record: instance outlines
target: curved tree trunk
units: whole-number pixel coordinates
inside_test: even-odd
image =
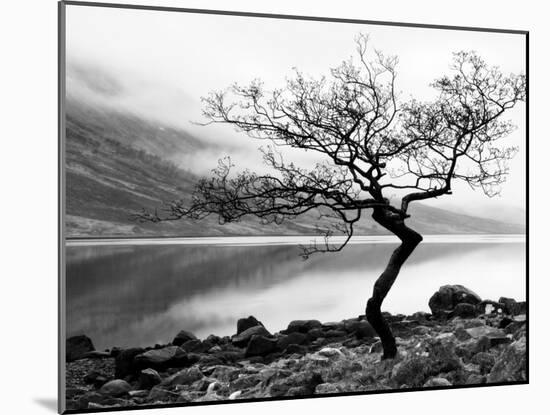
[[[372,297],[368,300],[366,308],[366,315],[367,319],[379,336],[383,347],[383,359],[394,358],[397,353],[397,349],[395,339],[388,324],[381,313],[381,307],[382,303],[392,286],[403,264],[422,240],[422,236],[405,225],[404,220],[384,209],[375,209],[372,216],[374,220],[397,236],[402,241],[401,245],[394,250],[386,268],[376,281],[374,285]]]

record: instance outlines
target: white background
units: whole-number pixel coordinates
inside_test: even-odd
[[[2,294],[0,318],[1,394],[1,413],[49,414],[55,412],[57,380],[57,6],[54,0],[4,1],[0,16],[1,147],[0,154],[1,183],[0,226]],[[466,0],[454,1],[402,0],[371,1],[331,0],[281,0],[266,2],[244,0],[144,1],[138,3],[186,7],[439,24],[531,30],[531,36],[530,190],[530,274],[531,316],[530,385],[321,399],[168,409],[162,413],[215,414],[295,413],[300,412],[333,414],[337,412],[431,414],[497,413],[501,414],[544,413],[548,400],[548,313],[549,273],[544,260],[548,250],[544,236],[548,234],[546,214],[549,142],[548,132],[549,62],[548,53],[549,35],[548,14],[542,1]],[[145,415],[153,411],[140,411]]]

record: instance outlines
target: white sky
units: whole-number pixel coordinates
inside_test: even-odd
[[[354,38],[359,32],[368,33],[373,46],[387,54],[399,56],[397,87],[403,92],[402,97],[430,98],[429,83],[448,71],[452,52],[460,50],[476,50],[488,63],[500,66],[505,73],[525,71],[525,39],[523,35],[319,22],[196,14],[74,6],[67,6],[67,62],[77,62],[100,67],[122,79],[132,92],[126,102],[132,109],[178,125],[208,140],[223,144],[227,148],[237,146],[236,159],[246,165],[257,163],[258,156],[255,150],[261,143],[224,127],[199,127],[191,125],[189,121],[200,121],[200,97],[213,90],[223,89],[234,82],[246,83],[255,78],[261,78],[268,89],[282,86],[286,76],[291,75],[292,67],[314,76],[323,74],[354,54]],[[521,105],[509,115],[519,129],[507,139],[507,143],[520,146],[520,152],[510,165],[511,173],[497,204],[522,207],[525,203],[525,106]],[[490,206],[481,191],[474,192],[462,187],[455,187],[453,197],[438,205],[452,204],[466,209],[465,205]],[[201,159],[201,166],[215,167],[216,155],[210,154],[210,164]]]

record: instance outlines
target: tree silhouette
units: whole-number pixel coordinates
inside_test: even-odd
[[[263,160],[273,173],[259,174],[247,170],[234,174],[230,158],[220,160],[211,177],[199,180],[190,201],[179,200],[169,203],[161,212],[143,212],[138,218],[154,222],[187,218],[198,220],[216,214],[221,223],[237,221],[246,216],[256,216],[266,223],[280,223],[316,209],[319,214],[325,243],[302,247],[305,259],[314,252],[339,251],[345,247],[354,233],[354,226],[366,209],[371,209],[373,220],[402,240],[391,256],[386,268],[376,281],[366,308],[366,317],[380,337],[384,350],[383,358],[393,358],[397,351],[394,337],[381,312],[381,305],[392,286],[403,264],[422,240],[422,236],[405,224],[411,202],[450,195],[453,181],[462,181],[492,197],[498,193],[508,171],[506,162],[516,154],[517,148],[502,146],[499,141],[513,130],[513,124],[500,118],[503,114],[525,98],[525,75],[505,75],[496,67],[490,67],[474,52],[454,53],[450,76],[444,76],[431,83],[437,97],[428,103],[412,99],[401,103],[395,88],[397,59],[368,48],[368,36],[360,35],[356,40],[357,59],[351,58],[330,71],[330,76],[315,80],[296,71],[284,88],[267,91],[258,79],[246,86],[234,85],[223,91],[214,92],[203,99],[206,124],[228,124],[256,139],[267,140],[272,144],[262,149]],[[302,168],[284,160],[278,145],[320,153],[324,160],[311,169]],[[346,236],[341,244],[333,245],[329,237],[336,233]],[[389,199],[389,192],[398,193],[400,197]]]

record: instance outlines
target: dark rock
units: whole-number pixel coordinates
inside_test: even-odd
[[[210,335],[204,340],[216,345],[217,345],[221,343],[222,342],[222,338],[218,336],[214,335]]]
[[[343,330],[336,330],[332,329],[325,332],[324,335],[327,338],[338,338],[345,337],[347,336],[347,332]]]
[[[517,321],[513,320],[510,324],[506,326],[504,330],[506,334],[515,334],[526,327],[526,321]]]
[[[308,341],[313,341],[324,336],[324,331],[320,328],[316,328],[308,331],[307,334]]]
[[[371,345],[370,349],[370,353],[382,353],[383,351],[383,347],[381,341],[377,341]]]
[[[215,354],[215,357],[225,363],[232,363],[237,361],[240,360],[245,357],[245,352],[241,350],[242,351],[227,351],[219,352]]]
[[[206,352],[213,347],[214,347],[214,343],[211,342],[207,340],[203,341],[196,339],[194,340],[190,340],[186,342],[180,346],[183,350],[189,353],[204,353]]]
[[[90,338],[84,335],[80,335],[71,337],[66,340],[66,361],[69,362],[83,358],[83,355],[87,353],[95,350],[92,342]]]
[[[118,353],[115,359],[115,378],[124,378],[129,375],[132,376],[138,374],[140,370],[134,364],[134,357],[146,351],[142,348],[132,348],[128,349],[124,349]]]
[[[110,352],[95,351],[91,351],[83,354],[81,356],[82,359],[103,359],[110,358],[112,357],[110,353]]]
[[[295,320],[290,322],[286,330],[286,335],[291,333],[296,332],[306,333],[313,329],[318,329],[322,328],[322,323],[317,320]]]
[[[160,383],[162,380],[159,374],[156,370],[149,368],[140,371],[139,382],[139,389],[150,389]]]
[[[441,287],[437,292],[433,294],[429,301],[429,306],[434,316],[439,317],[447,317],[450,312],[452,312],[459,303],[466,303],[476,305],[481,302],[481,298],[472,291],[461,285],[446,285]]]
[[[246,349],[245,353],[245,357],[252,356],[264,356],[277,350],[277,339],[271,339],[261,335],[253,335],[250,340]]]
[[[458,303],[455,307],[452,314],[454,317],[467,318],[472,318],[477,316],[478,312],[475,305],[468,303]]]
[[[526,311],[526,303],[524,302],[518,302],[514,299],[505,297],[500,297],[499,301],[498,302],[502,304],[503,304],[505,314],[506,313],[512,315],[524,314]]]
[[[237,335],[241,334],[243,332],[248,329],[256,326],[260,326],[264,327],[262,323],[254,317],[250,316],[246,318],[242,318],[237,321]]]
[[[232,344],[238,347],[246,347],[253,335],[257,335],[266,336],[271,336],[271,334],[266,330],[264,326],[258,325],[245,330],[239,334],[232,337],[231,340]]]
[[[350,322],[346,324],[346,330],[350,332],[355,334],[358,339],[372,338],[378,335],[377,334],[369,322],[365,320]]]
[[[279,350],[283,350],[287,348],[290,344],[299,345],[303,344],[307,342],[307,335],[297,332],[295,332],[288,335],[284,335],[277,339],[277,347]]]
[[[181,330],[175,337],[172,342],[173,345],[178,346],[179,346],[190,340],[196,340],[197,338],[194,334],[185,330]]]
[[[93,371],[85,375],[83,379],[86,384],[92,384],[95,388],[99,388],[105,384],[106,382],[107,384],[108,379],[105,375],[100,372],[96,371]]]
[[[154,349],[138,355],[134,357],[134,366],[140,369],[149,368],[157,370],[164,370],[168,368],[181,367],[187,366],[190,363],[186,352],[177,346],[169,346],[161,349]]]
[[[513,321],[511,318],[507,317],[503,317],[500,321],[498,326],[500,329],[504,329],[512,323]]]
[[[308,352],[308,348],[306,346],[294,344],[290,344],[285,350],[285,354],[289,355],[294,354],[304,355]]]
[[[116,358],[118,355],[123,349],[118,347],[112,347],[110,351],[111,357]]]
[[[126,395],[132,388],[129,383],[121,379],[116,379],[111,381],[110,381],[105,384],[100,388],[99,392],[104,395],[108,395],[114,397],[118,397]]]
[[[430,320],[432,316],[430,313],[420,311],[412,314],[410,317],[411,320],[416,320],[420,322],[424,323]]]

